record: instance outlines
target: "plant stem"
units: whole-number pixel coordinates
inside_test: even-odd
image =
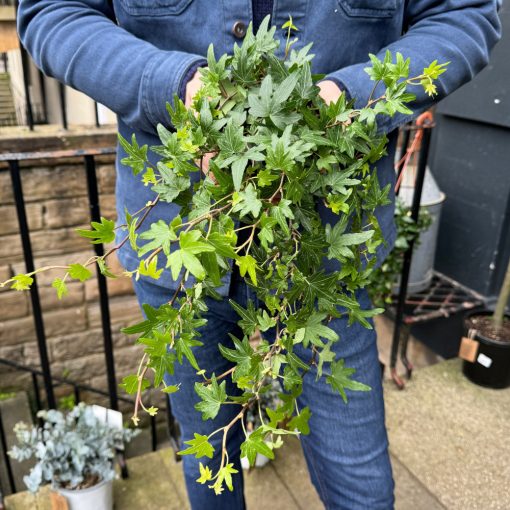
[[[502,284],[494,313],[492,317],[494,325],[497,329],[501,329],[503,325],[505,310],[507,304],[510,297],[510,259],[509,261],[503,284]]]

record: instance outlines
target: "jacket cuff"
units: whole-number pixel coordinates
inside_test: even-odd
[[[178,93],[179,98],[185,103],[186,96],[186,87],[188,83],[193,77],[199,68],[208,64],[205,60],[195,64],[191,66],[183,77],[181,81]]]
[[[374,83],[369,76],[364,70],[370,64],[366,63],[359,63],[343,68],[328,75],[327,78],[339,83],[343,89],[349,94],[350,98],[355,100],[355,109],[362,108],[367,105],[374,85]],[[381,82],[373,94],[373,99],[384,93],[385,88]]]
[[[370,66],[370,62],[364,62],[343,68],[328,75],[327,79],[337,80],[343,85],[343,89],[355,100],[354,109],[360,109],[365,107],[370,99],[376,99],[385,93],[386,87],[381,81],[374,90],[375,83],[363,69]],[[425,98],[420,104],[412,103],[408,105],[414,112],[410,115],[397,113],[392,117],[385,115],[378,115],[376,119],[378,132],[383,133],[388,133],[413,120],[421,113],[432,105],[433,101],[429,98]]]
[[[170,52],[162,52],[151,59],[145,68],[142,80],[142,103],[148,120],[154,128],[160,123],[169,126],[170,122],[166,106],[167,101],[173,104],[173,98],[174,94],[178,94],[188,81],[186,79],[190,70],[207,64],[207,62],[203,57],[183,52],[172,51]]]

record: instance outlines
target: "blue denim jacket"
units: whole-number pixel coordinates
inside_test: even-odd
[[[158,123],[169,124],[165,105],[183,86],[189,70],[202,62],[210,43],[214,44],[216,55],[231,51],[241,34],[233,28],[239,21],[247,24],[252,18],[252,0],[113,0],[114,12],[108,0],[20,0],[18,26],[21,40],[39,67],[46,73],[87,94],[117,113],[120,133],[128,139],[134,131],[140,144],[158,145],[154,130]],[[431,61],[450,62],[448,71],[441,76],[438,85],[440,99],[470,79],[487,64],[490,50],[501,34],[496,0],[274,0],[272,23],[279,27],[292,15],[294,23],[299,29],[297,48],[313,41],[314,72],[327,74],[341,84],[359,106],[365,105],[373,86],[364,70],[370,53],[382,55],[388,49],[411,58],[411,75],[419,74]],[[117,206],[120,223],[124,223],[124,209],[132,212],[141,209],[153,196],[120,160],[126,155],[119,149],[117,161]],[[381,185],[394,182],[393,161],[396,142],[396,128],[410,118],[399,115],[385,120],[379,126],[391,135],[388,155],[376,165]],[[377,255],[382,259],[394,242],[393,206],[386,206],[377,213],[387,244]],[[146,224],[156,216],[169,220],[178,213],[178,205],[165,204],[154,209]],[[139,265],[134,253],[127,244],[119,255],[126,269],[133,270]],[[416,88],[417,98],[412,107],[416,114],[431,106],[432,100]],[[324,222],[336,223],[336,216],[324,207],[321,211]],[[166,272],[160,283],[172,288],[174,284]],[[333,271],[336,266],[328,261],[325,268]]]

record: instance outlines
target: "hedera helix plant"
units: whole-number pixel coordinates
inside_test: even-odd
[[[383,308],[392,303],[392,297],[398,282],[399,277],[402,271],[404,254],[413,241],[415,250],[420,244],[420,235],[426,231],[430,226],[432,222],[432,217],[426,208],[422,208],[417,223],[411,217],[411,208],[401,200],[397,198],[395,205],[395,212],[394,217],[397,230],[397,237],[393,248],[384,261],[371,275],[371,281],[368,287],[370,298],[373,304]]]
[[[144,351],[137,373],[124,378],[123,387],[137,396],[132,420],[138,424],[140,408],[154,415],[158,409],[144,406],[142,394],[148,387],[162,387],[167,394],[179,390],[178,386],[166,386],[163,377],[178,363],[190,363],[202,379],[194,388],[201,401],[195,406],[204,419],[215,419],[222,405],[237,405],[239,410],[232,421],[207,436],[196,433],[180,454],[212,459],[214,451],[210,438],[222,434],[221,463],[215,472],[201,463],[199,483],[206,483],[218,493],[232,488],[233,466],[226,449],[229,430],[238,423],[268,388],[267,376],[282,381],[282,406],[259,413],[262,424],[245,439],[240,452],[253,464],[258,452],[272,458],[284,434],[308,433],[309,408],[299,409],[296,400],[301,391],[303,375],[314,365],[317,378],[323,377],[346,403],[346,390],[365,391],[370,387],[352,378],[354,369],[345,366],[330,348],[340,337],[327,325],[329,320],[343,315],[370,328],[369,318],[380,310],[362,310],[354,292],[368,283],[375,263],[376,248],[384,242],[374,211],[388,202],[389,186],[381,190],[374,165],[385,153],[387,137],[377,131],[377,115],[412,114],[406,104],[414,99],[407,87],[421,84],[430,95],[435,93],[434,81],[446,68],[434,61],[420,76],[409,77],[409,59],[388,52],[382,61],[371,54],[372,67],[365,69],[376,86],[382,82],[386,88],[380,97],[371,97],[365,107],[358,109],[342,94],[337,101],[328,105],[319,97],[318,78],[311,73],[311,44],[294,51],[289,29],[283,60],[275,56],[279,43],[267,17],[255,36],[250,27],[241,46],[235,45],[233,53],[216,59],[212,45],[208,52],[208,66],[201,70],[202,86],[188,110],[178,96],[168,110],[175,132],[158,125],[161,146],[149,148],[161,158],[155,166],[148,162],[148,146],[139,146],[134,136],[131,143],[120,137],[120,143],[128,155],[123,160],[155,194],[142,210],[127,215],[126,225],[117,226],[126,232],[125,238],[102,257],[93,257],[83,264],[73,264],[53,283],[60,297],[66,294],[66,281],[91,277],[88,267],[95,263],[106,277],[114,277],[107,265],[108,256],[129,242],[140,258],[139,267],[128,276],[159,279],[164,267],[168,268],[178,288],[158,310],[144,305],[146,320],[124,330],[128,334],[137,334]],[[244,338],[232,338],[234,348],[218,344],[221,353],[233,366],[223,374],[208,374],[199,366],[193,350],[201,345],[199,328],[207,322],[201,315],[207,309],[205,296],[221,299],[217,291],[235,263],[242,277],[255,291],[261,306],[250,302],[246,309],[231,301],[240,318]],[[168,223],[159,219],[142,233],[138,233],[148,213],[163,201],[181,205],[180,215]],[[103,219],[81,234],[95,243],[111,243],[115,238],[115,222]],[[320,201],[339,216],[334,225],[323,225],[317,209]],[[34,274],[24,274],[9,280],[14,288],[28,288]],[[323,270],[323,258],[339,260],[342,270],[328,274]],[[297,343],[310,350],[310,360],[300,359],[293,351]],[[227,377],[243,392],[239,397],[226,394]],[[257,329],[263,337],[256,345],[249,340]],[[207,176],[203,175],[204,158],[211,156]],[[192,185],[191,175],[198,172],[202,178]]]

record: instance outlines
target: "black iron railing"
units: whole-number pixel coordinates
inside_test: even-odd
[[[32,62],[30,57],[20,41],[19,42],[19,48],[22,65],[24,103],[16,105],[18,109],[23,109],[23,117],[30,130],[33,130],[35,125],[40,124],[47,124],[49,121],[48,108],[48,101],[45,80],[45,75],[39,70],[35,81],[31,80],[32,73],[30,71],[30,67]],[[59,90],[58,94],[59,100],[60,118],[63,129],[68,129],[68,107],[66,97],[66,89],[64,84],[59,83]],[[0,6],[14,6],[16,14],[18,9],[19,0],[0,0]],[[1,53],[1,67],[7,72],[9,72],[8,53]],[[95,126],[100,127],[98,103],[94,101]],[[36,88],[39,93],[34,95],[41,97],[41,102],[37,103],[34,99],[32,93]],[[16,124],[19,122],[19,118],[11,120]],[[4,125],[14,125],[6,122],[5,121]]]
[[[31,380],[36,410],[56,407],[54,387],[58,385],[67,385],[72,388],[76,403],[80,401],[82,392],[109,398],[109,406],[117,411],[120,402],[135,404],[129,397],[118,396],[108,294],[105,275],[96,270],[98,283],[104,356],[108,386],[106,391],[62,377],[57,377],[52,374],[49,357],[40,298],[36,274],[30,290],[30,296],[40,362],[40,369],[19,364],[9,360],[0,358],[0,364],[31,374]],[[116,148],[99,148],[97,149],[87,149],[23,153],[0,154],[0,163],[6,163],[8,168],[0,168],[0,172],[9,171],[11,180],[21,239],[26,272],[31,272],[35,269],[23,191],[21,162],[41,160],[82,159],[85,167],[91,221],[100,221],[99,193],[96,171],[96,157],[115,154]],[[170,442],[175,451],[179,446],[179,429],[171,411],[169,400],[166,398],[166,416]],[[5,433],[0,414],[0,440],[7,472],[11,492],[16,491],[10,460],[6,453]],[[156,421],[155,417],[150,417],[150,438],[152,451],[157,449]],[[104,252],[103,244],[94,244],[95,254],[101,256]],[[122,471],[127,476],[127,469]],[[42,393],[41,380],[44,391]]]

